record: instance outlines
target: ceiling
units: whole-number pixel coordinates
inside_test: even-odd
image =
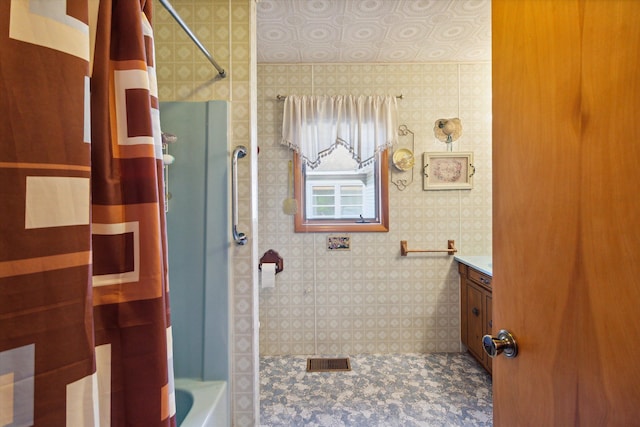
[[[347,63],[352,62],[363,63],[462,62],[491,61],[491,0],[257,0],[257,63]]]

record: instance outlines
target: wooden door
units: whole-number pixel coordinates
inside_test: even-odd
[[[635,0],[492,0],[493,61],[493,165],[494,177],[493,332],[508,328],[516,337],[520,352],[514,360],[499,356],[493,363],[494,395],[494,426],[627,426],[640,424],[640,363],[636,360],[640,344],[640,197],[637,190],[640,183],[640,2]]]

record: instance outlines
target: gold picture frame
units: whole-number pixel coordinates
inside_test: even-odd
[[[440,190],[473,189],[473,177],[475,173],[475,167],[473,164],[473,152],[425,152],[423,155],[423,190]]]

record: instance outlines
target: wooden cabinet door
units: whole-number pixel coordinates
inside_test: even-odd
[[[484,329],[484,335],[492,335],[492,325],[493,321],[492,310],[492,294],[486,291],[483,296],[484,300],[484,305],[485,315],[483,320],[484,324],[483,331]],[[485,365],[490,374],[493,372],[492,367],[492,358],[485,355],[485,360],[484,358]]]
[[[482,338],[485,332],[483,320],[484,312],[484,292],[478,287],[467,280],[467,330],[468,349],[483,363],[486,357],[482,345]]]
[[[460,291],[461,313],[461,340],[464,345],[468,345],[468,316],[469,312],[468,305],[468,290],[467,279],[466,266],[464,266],[464,270],[460,269]]]
[[[493,62],[493,233],[493,330],[509,329],[519,344],[519,354],[514,360],[500,356],[494,360],[494,426],[630,426],[639,424],[640,366],[635,359],[640,344],[640,322],[637,317],[640,300],[640,203],[637,196],[640,179],[640,24],[640,2],[635,0],[602,1],[590,0],[492,0]]]

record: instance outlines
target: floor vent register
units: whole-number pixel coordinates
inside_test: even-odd
[[[327,372],[350,371],[351,367],[349,358],[307,358],[307,372]]]

